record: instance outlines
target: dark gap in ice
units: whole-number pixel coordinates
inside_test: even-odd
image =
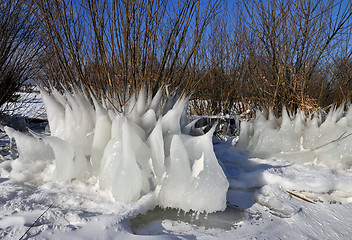
[[[9,180],[9,178],[0,178],[0,183],[1,183],[5,182]]]
[[[154,210],[150,210],[145,214],[140,214],[133,218],[129,220],[131,228],[133,233],[139,235],[163,234],[165,229],[162,224],[163,220],[167,220],[188,223],[188,224],[197,226],[198,227],[205,227],[205,229],[220,228],[220,229],[229,230],[237,227],[235,225],[246,218],[246,214],[245,210],[237,208],[232,207],[228,207],[225,211],[221,212],[217,212],[209,214],[202,213],[198,214],[192,211],[187,213],[181,212],[177,209],[170,209],[172,208],[163,209],[157,206]]]

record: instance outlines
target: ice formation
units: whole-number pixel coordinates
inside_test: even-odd
[[[278,118],[274,115],[272,111],[266,112],[257,110],[255,119],[251,121],[242,121],[239,140],[237,144],[237,148],[249,150],[251,157],[269,158],[270,157],[281,158],[288,161],[296,163],[309,163],[344,169],[349,169],[352,165],[352,106],[346,111],[343,103],[339,108],[332,107],[327,115],[315,114],[311,116],[299,111],[295,114],[289,113],[284,107],[282,113],[282,117]]]
[[[138,96],[134,95],[120,110],[100,104],[93,96],[89,97],[77,90],[72,93],[66,91],[64,95],[53,89],[51,94],[41,92],[46,109],[50,128],[50,136],[38,135],[32,132],[32,136],[21,133],[7,127],[6,131],[9,136],[15,138],[19,151],[19,158],[13,162],[10,176],[20,181],[35,180],[47,180],[51,169],[53,176],[51,180],[68,181],[74,179],[87,180],[94,176],[98,179],[100,188],[104,190],[109,190],[117,201],[132,202],[151,192],[156,192],[158,196],[157,204],[163,207],[179,208],[185,211],[191,210],[210,213],[215,211],[224,210],[226,206],[226,193],[228,189],[229,183],[218,162],[213,150],[212,139],[213,130],[200,136],[191,136],[193,123],[187,125],[186,108],[188,101],[186,97],[179,97],[175,94],[171,95],[165,100],[161,88],[152,99],[150,92],[142,89]]]

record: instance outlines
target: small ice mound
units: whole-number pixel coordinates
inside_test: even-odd
[[[55,165],[54,180],[69,182],[74,179],[85,181],[96,178],[101,189],[110,191],[116,200],[128,203],[135,202],[152,192],[158,196],[155,201],[163,208],[171,207],[187,211],[208,212],[223,211],[226,207],[226,195],[229,184],[226,177],[215,156],[212,143],[212,131],[200,136],[194,137],[189,134],[193,123],[187,125],[186,111],[188,102],[187,96],[178,96],[177,92],[170,94],[166,99],[161,88],[152,99],[151,93],[142,88],[138,94],[133,94],[124,106],[117,109],[103,103],[115,102],[113,99],[102,99],[103,104],[90,96],[76,89],[72,92],[59,93],[56,89],[52,89],[52,95],[42,91],[43,98],[47,112],[51,136],[40,136],[34,132],[30,135],[23,135],[9,128],[7,129],[8,135],[16,140],[19,150],[19,157],[12,166],[11,174],[17,179],[25,181],[34,173],[37,179],[49,163]]]
[[[260,204],[269,208],[274,215],[281,217],[291,217],[295,214],[301,211],[302,202],[298,202],[303,200],[296,199],[278,185],[266,185],[261,188],[255,192],[254,196],[254,200]]]
[[[51,147],[41,139],[34,138],[33,136],[15,130],[9,127],[5,126],[4,129],[11,140],[12,138],[16,139],[17,149],[20,157],[12,161],[11,162],[11,168],[10,177],[20,182],[30,181],[41,182],[47,178],[45,171],[49,169],[54,160],[54,153]]]
[[[178,208],[186,212],[192,210],[200,212],[204,211],[208,213],[226,209],[226,195],[229,185],[226,177],[217,161],[212,147],[211,138],[213,131],[209,131],[206,135],[196,137],[192,137],[187,135],[174,135],[171,142],[169,164],[167,168],[165,180],[163,181],[159,195],[160,206]]]
[[[237,148],[249,150],[251,157],[269,158],[272,157],[281,158],[288,161],[301,164],[308,163],[343,169],[349,169],[352,165],[352,108],[349,106],[347,112],[343,103],[338,109],[333,107],[325,117],[320,114],[309,115],[298,110],[296,114],[290,113],[283,107],[282,117],[278,118],[274,115],[272,111],[266,112],[257,111],[255,119],[249,122],[243,121],[241,124],[241,129]]]

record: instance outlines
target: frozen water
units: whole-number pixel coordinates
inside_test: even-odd
[[[18,181],[22,182],[29,181],[34,181],[41,182],[45,177],[44,170],[52,163],[54,158],[54,154],[51,147],[46,144],[43,140],[35,138],[27,134],[25,134],[8,127],[5,127],[4,129],[9,137],[16,139],[17,149],[20,157],[11,162],[11,169],[10,176]]]
[[[155,179],[157,179],[161,180],[165,171],[165,160],[164,143],[162,131],[162,126],[161,117],[156,124],[153,130],[149,136],[147,140],[148,145],[149,144],[151,152],[151,157],[152,161],[151,168],[152,171],[155,176]],[[160,181],[157,183],[160,184]]]
[[[254,193],[254,198],[258,203],[271,209],[273,213],[281,217],[290,217],[300,211],[300,200],[296,199],[283,189],[281,186],[275,184],[273,185],[266,185],[261,188]]]
[[[332,108],[323,120],[324,116],[317,114],[311,116],[299,111],[295,114],[289,114],[284,107],[281,118],[277,118],[270,110],[268,114],[264,112],[257,111],[255,119],[249,122],[242,122],[239,140],[237,144],[237,148],[249,150],[252,157],[257,157],[266,158],[273,157],[285,159],[292,162],[299,163],[312,163],[336,168],[347,169],[352,166],[352,148],[350,147],[352,143],[352,109],[350,106],[347,111],[344,111],[345,105],[342,105],[338,108]]]
[[[167,206],[171,204],[182,204],[181,209],[185,211],[189,211],[187,202],[197,202],[197,205],[191,210],[211,212],[226,209],[226,194],[228,187],[228,182],[218,163],[213,151],[211,138],[213,130],[206,134],[198,137],[193,137],[186,135],[174,135],[171,142],[170,153],[170,166],[168,167],[166,180],[162,186],[160,194],[161,206]],[[176,185],[177,181],[186,183],[181,185]],[[181,189],[178,191],[172,191],[177,187]],[[208,188],[214,189],[211,191],[207,191]],[[176,194],[179,192],[183,194]]]
[[[177,92],[171,93],[165,101],[162,88],[152,99],[150,92],[143,89],[132,96],[122,109],[122,113],[112,108],[108,108],[99,103],[93,96],[89,98],[82,92],[75,90],[71,93],[66,91],[63,95],[53,88],[51,95],[44,91],[42,93],[47,112],[51,136],[23,135],[11,129],[7,129],[8,134],[15,139],[19,148],[19,159],[15,161],[10,174],[14,175],[22,170],[27,163],[31,164],[38,159],[43,161],[43,166],[35,170],[41,172],[46,171],[45,164],[49,159],[54,166],[55,179],[59,181],[70,181],[74,179],[87,180],[94,176],[97,180],[101,189],[110,191],[116,200],[128,203],[137,201],[147,194],[154,192],[159,196],[155,200],[164,208],[170,207],[181,209],[185,211],[212,212],[226,209],[226,195],[229,184],[226,177],[215,156],[212,143],[212,131],[197,137],[189,135],[192,124],[187,126],[187,120],[186,111],[188,98],[178,96]],[[25,181],[27,177],[17,175],[18,179]],[[32,175],[30,169],[27,175]]]
[[[94,131],[94,135],[92,145],[92,153],[91,157],[92,169],[94,174],[99,174],[100,167],[102,156],[103,158],[104,150],[111,137],[111,120],[106,110],[93,98],[96,114],[95,119],[96,117],[96,122]]]
[[[52,136],[56,136],[60,137],[65,138],[67,134],[66,131],[66,121],[70,122],[68,123],[73,123],[72,112],[68,105],[67,106],[68,110],[66,110],[71,112],[65,114],[65,108],[62,101],[61,102],[56,98],[54,94],[50,95],[45,91],[41,89],[41,94],[46,110],[50,128]],[[67,121],[65,117],[69,118],[68,119]]]
[[[212,142],[210,136],[190,123],[186,128],[180,120],[181,134],[163,132],[163,99],[154,107],[149,107],[154,100],[146,93],[145,112],[136,114],[132,112],[138,107],[129,107],[129,114],[122,114],[106,106],[101,106],[104,113],[97,114],[98,108],[94,103],[93,114],[87,114],[95,125],[91,131],[85,130],[85,134],[70,136],[77,127],[73,107],[66,94],[53,93],[55,98],[65,109],[65,131],[63,137],[22,134],[5,127],[9,135],[16,138],[20,155],[19,159],[11,160],[13,154],[0,157],[0,239],[18,239],[29,229],[25,239],[139,239],[143,238],[160,239],[311,239],[350,239],[351,234],[352,198],[352,172],[350,168],[344,169],[329,167],[320,160],[306,161],[316,157],[316,150],[323,149],[332,162],[336,155],[330,155],[329,146],[349,139],[349,132],[339,138],[350,127],[351,112],[340,111],[337,115],[308,117],[304,113],[288,114],[286,120],[263,114],[263,120],[254,126],[254,122],[242,122],[242,130],[247,124],[247,131],[241,131],[242,148],[232,138],[225,142],[214,137]],[[273,123],[269,126],[283,136],[289,136],[294,131],[302,134],[291,138],[288,149],[295,148],[295,152],[265,153],[269,158],[258,155],[253,159],[247,147],[255,129],[265,129],[267,118]],[[188,213],[162,205],[161,196],[166,193],[169,178],[178,179],[177,172],[173,175],[171,158],[181,158],[188,155],[181,165],[187,166],[188,181],[180,179],[188,185],[189,197],[175,208],[199,209]],[[116,197],[120,192],[118,186],[125,178],[117,179],[115,174],[120,172],[124,148],[132,153],[127,156],[139,167],[142,185],[133,185],[134,190],[121,197],[140,198],[126,203]],[[218,201],[215,196],[223,196],[221,191],[226,191],[227,210],[219,213],[211,213],[211,201]],[[63,175],[68,180],[58,181],[57,173],[66,171],[57,169],[58,165],[69,158],[67,166],[84,175]],[[91,149],[80,152],[79,145],[72,142],[79,137],[91,138]],[[87,175],[73,164],[77,156],[89,166]],[[231,186],[226,190],[221,172],[215,173],[219,167],[216,157],[220,163]],[[324,139],[334,134],[336,140],[324,146],[317,132],[324,134]],[[103,149],[101,154],[94,155],[93,145],[98,149]],[[124,141],[133,142],[132,147],[122,145]],[[3,147],[9,142],[5,136],[1,142]],[[68,152],[60,140],[72,147]],[[342,133],[335,133],[335,125],[341,128]],[[206,206],[202,205],[203,199],[210,199]],[[103,117],[99,128],[98,116]],[[199,210],[208,212],[199,215]],[[189,134],[201,135],[195,138]],[[351,145],[346,141],[346,149]],[[217,176],[208,173],[208,168],[213,173]],[[36,224],[29,228],[37,218]],[[170,104],[169,111],[175,106]],[[329,123],[322,127],[325,120]],[[245,142],[242,136],[248,136]],[[197,186],[197,178],[201,184]],[[9,178],[17,179],[19,183]]]
[[[179,136],[177,134],[172,138],[170,150],[169,164],[167,172],[167,176],[163,184],[159,194],[160,204],[163,206],[169,206],[175,208],[178,206],[183,210],[187,212],[190,210],[190,206],[188,203],[190,202],[189,195],[189,186],[191,174],[191,168],[189,160],[188,154]]]

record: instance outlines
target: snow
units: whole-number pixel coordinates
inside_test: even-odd
[[[201,133],[195,126],[179,127],[169,124],[166,131],[163,127],[161,109],[152,112],[149,104],[144,113],[133,114],[133,121],[127,121],[126,117],[100,109],[103,113],[89,112],[84,113],[96,121],[94,127],[101,133],[109,133],[111,127],[111,134],[102,134],[95,136],[97,130],[92,132],[88,127],[84,130],[97,152],[95,159],[102,157],[101,163],[104,167],[86,177],[67,177],[67,181],[60,181],[55,177],[57,157],[59,153],[68,157],[58,157],[63,161],[72,159],[71,151],[65,150],[67,146],[51,147],[56,144],[69,144],[75,153],[78,147],[70,142],[67,133],[61,132],[63,139],[45,134],[28,135],[6,128],[7,133],[16,139],[17,148],[2,132],[0,168],[0,239],[18,239],[29,229],[25,239],[350,239],[352,214],[352,171],[348,162],[350,145],[350,111],[345,112],[340,109],[331,112],[329,116],[303,117],[303,113],[292,114],[284,120],[264,114],[251,122],[241,122],[241,134],[239,138],[230,138],[226,141],[211,137],[212,131],[196,137],[188,135],[186,131]],[[153,176],[150,191],[142,190],[135,201],[121,201],[116,199],[110,185],[111,181],[106,181],[107,187],[102,187],[103,176],[108,179],[116,177],[110,165],[102,162],[114,162],[120,157],[120,164],[124,164],[124,152],[130,157],[134,157],[142,179],[147,173]],[[194,207],[202,206],[201,195],[210,202],[220,196],[205,189],[225,184],[219,176],[211,176],[223,173],[216,168],[222,168],[230,187],[225,192],[226,210],[211,213],[189,210],[188,199],[198,202]],[[146,147],[142,152],[150,152],[144,163],[133,148]],[[169,197],[166,201],[169,207],[163,207],[161,196]],[[170,205],[181,200],[182,204],[175,209]],[[68,119],[74,119],[74,112],[64,111],[70,115]],[[145,104],[152,103],[156,101],[146,97]],[[345,131],[347,137],[338,139]],[[124,146],[123,141],[134,143]],[[181,188],[178,193],[172,188]],[[75,124],[68,129],[76,129]],[[177,178],[178,173],[185,176]],[[137,188],[148,189],[142,185]],[[212,178],[219,180],[213,183]],[[165,194],[168,190],[172,195]]]
[[[39,119],[46,119],[47,117],[43,101],[41,95],[36,92],[37,89],[32,89],[35,91],[31,92],[19,92],[16,94],[20,98],[15,102],[9,102],[0,107],[1,112],[4,111],[10,115],[13,116],[25,116],[30,119],[34,118]]]

